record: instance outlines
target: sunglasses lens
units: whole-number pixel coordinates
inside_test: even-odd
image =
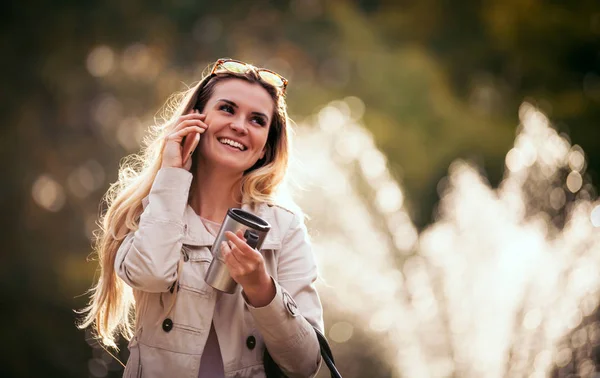
[[[242,63],[231,61],[227,61],[222,64],[222,67],[228,71],[235,73],[242,74],[246,73],[249,69],[247,65]]]
[[[282,87],[284,86],[284,82],[281,77],[271,72],[267,71],[260,71],[259,74],[262,80],[276,87]]]

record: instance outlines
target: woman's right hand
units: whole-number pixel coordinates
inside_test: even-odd
[[[184,158],[182,154],[183,147],[182,143],[185,137],[188,136],[193,137],[195,132],[201,134],[209,127],[204,122],[206,115],[201,113],[195,108],[193,111],[179,118],[176,125],[173,129],[170,134],[165,137],[165,144],[163,148],[161,168],[169,167],[182,168],[189,170],[191,167],[192,159],[188,159],[184,167],[183,163]]]

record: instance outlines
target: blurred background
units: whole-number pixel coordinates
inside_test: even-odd
[[[343,377],[597,377],[600,370],[600,326],[597,307],[600,299],[600,211],[597,199],[600,161],[600,4],[595,0],[563,2],[540,0],[443,1],[337,1],[311,0],[232,2],[179,0],[165,1],[37,1],[2,3],[0,42],[2,79],[0,149],[3,158],[0,281],[2,348],[0,368],[1,377],[120,377],[123,367],[73,324],[96,274],[96,262],[88,262],[102,196],[117,176],[119,161],[126,155],[137,152],[147,127],[152,125],[169,95],[194,83],[210,63],[220,57],[232,57],[276,70],[290,80],[287,94],[290,114],[296,122],[296,157],[291,173],[303,187],[293,196],[306,213],[321,271],[319,287],[325,309],[326,330]],[[121,342],[120,359],[127,359],[126,343]]]

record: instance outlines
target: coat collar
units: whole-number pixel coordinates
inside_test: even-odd
[[[213,245],[215,237],[208,232],[202,223],[200,217],[193,209],[190,205],[187,205],[184,214],[185,233],[183,239],[183,244],[191,246],[198,246],[209,247]],[[282,237],[281,232],[275,220],[272,209],[266,204],[261,204],[254,205],[246,204],[242,205],[242,209],[258,216],[265,220],[271,225],[271,229],[267,235],[261,249],[270,249],[279,250],[281,247],[281,241]]]

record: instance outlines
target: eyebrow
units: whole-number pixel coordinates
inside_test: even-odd
[[[239,106],[234,102],[230,100],[226,99],[219,99],[218,102],[224,102],[234,107],[235,108],[239,108]],[[264,117],[267,121],[269,118],[266,114],[259,112],[253,112],[250,114],[252,114]]]

